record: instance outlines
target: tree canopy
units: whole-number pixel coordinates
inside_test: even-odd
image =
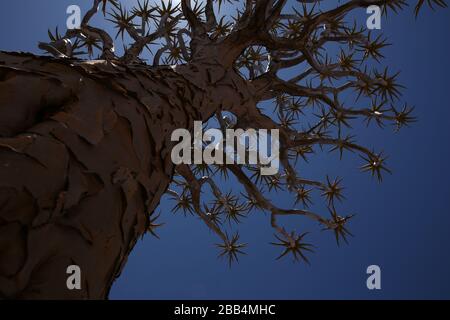
[[[307,254],[314,248],[307,240],[307,232],[297,233],[280,224],[278,218],[282,216],[297,216],[316,221],[321,228],[332,232],[338,244],[346,241],[351,234],[347,225],[354,215],[342,213],[337,204],[344,199],[343,178],[328,176],[325,171],[323,181],[314,180],[299,174],[303,163],[313,158],[313,153],[326,150],[338,153],[341,159],[348,151],[361,156],[361,169],[382,182],[383,174],[390,173],[384,153],[358,143],[352,125],[357,122],[383,127],[389,123],[397,131],[414,122],[413,107],[401,102],[401,87],[398,71],[382,65],[383,49],[390,45],[382,35],[366,29],[365,22],[351,16],[356,9],[379,5],[384,15],[402,10],[408,5],[405,0],[344,0],[335,2],[314,0],[247,0],[165,1],[155,4],[142,0],[133,8],[126,8],[119,0],[94,0],[92,8],[85,14],[78,29],[67,30],[65,34],[49,31],[50,41],[39,45],[42,49],[60,59],[102,59],[115,66],[147,65],[152,66],[206,63],[212,58],[203,49],[213,47],[225,52],[223,64],[239,73],[247,82],[253,93],[253,102],[237,108],[225,106],[216,113],[214,123],[221,129],[254,127],[280,130],[280,160],[283,170],[277,175],[261,176],[258,165],[177,165],[173,186],[167,191],[175,203],[174,212],[196,215],[220,238],[220,256],[225,256],[231,265],[242,254],[246,245],[241,242],[237,227],[250,212],[267,212],[275,234],[274,245],[282,249],[279,258],[290,254],[297,260],[309,261]],[[110,35],[104,30],[90,25],[91,19],[100,10],[116,30],[116,35]],[[272,202],[270,195],[274,192],[286,192],[292,196],[292,207],[282,208]],[[321,213],[310,210],[313,192],[320,193],[329,211]],[[420,0],[415,3],[414,13],[417,17],[424,4],[433,7],[447,7],[444,0]],[[239,182],[242,188],[231,191],[223,190],[220,180],[231,179]],[[159,226],[156,216],[151,219],[150,232],[155,235],[155,228]],[[123,44],[123,55],[119,56],[114,48],[120,40]]]

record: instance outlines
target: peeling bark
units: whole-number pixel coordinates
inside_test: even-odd
[[[101,299],[106,298],[113,282],[120,274],[135,243],[148,230],[149,218],[155,209],[172,178],[174,167],[170,158],[172,143],[169,137],[175,128],[191,128],[194,120],[206,120],[225,104],[240,104],[249,97],[242,90],[247,86],[233,71],[210,63],[207,69],[193,63],[175,68],[165,67],[152,68],[142,65],[126,66],[114,65],[101,61],[82,62],[75,60],[47,58],[26,54],[0,52],[0,298],[40,299],[47,298]],[[74,264],[80,266],[82,273],[82,290],[69,291],[66,286],[66,267]]]

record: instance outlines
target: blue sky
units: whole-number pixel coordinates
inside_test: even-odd
[[[450,29],[450,10],[433,11],[425,9],[416,22],[410,8],[398,15],[391,14],[382,20],[382,31],[393,45],[384,50],[386,58],[384,64],[401,71],[400,80],[405,87],[403,99],[415,107],[419,121],[410,128],[396,133],[389,127],[384,130],[355,126],[359,142],[385,151],[389,156],[388,163],[394,175],[386,176],[382,184],[359,172],[360,158],[346,154],[341,162],[335,154],[324,153],[315,156],[311,164],[303,168],[302,172],[309,177],[322,177],[326,174],[344,176],[346,200],[341,208],[357,214],[349,227],[354,235],[349,244],[337,247],[331,233],[321,232],[317,225],[306,223],[311,233],[309,239],[316,247],[316,253],[310,255],[311,266],[294,262],[289,258],[278,261],[274,259],[280,252],[268,244],[273,240],[268,216],[256,213],[247,218],[239,229],[243,240],[251,245],[238,264],[229,269],[225,261],[217,259],[216,238],[197,218],[171,214],[172,203],[163,200],[159,210],[165,226],[159,230],[160,240],[147,236],[137,244],[121,277],[115,284],[111,293],[111,299],[240,299],[387,298],[450,298],[450,250],[450,217],[449,200],[450,196],[449,151],[450,126],[449,79],[450,74],[448,33]],[[79,3],[84,10],[91,1],[41,0],[15,0],[2,3],[0,15],[0,50],[39,52],[36,42],[46,40],[47,29],[58,25],[64,30],[67,5]],[[366,267],[373,264],[380,265],[382,273],[382,291],[369,291],[366,287]],[[305,230],[304,220],[290,219],[282,222],[294,229]],[[280,193],[275,200],[288,205],[287,199]],[[357,15],[364,20],[364,11]]]

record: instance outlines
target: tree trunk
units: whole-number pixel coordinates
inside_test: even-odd
[[[0,52],[0,298],[43,299],[53,298],[96,299],[106,298],[114,280],[120,273],[137,239],[146,232],[151,214],[155,209],[172,178],[174,167],[171,160],[171,132],[177,128],[192,128],[193,120],[206,120],[224,103],[241,103],[242,96],[235,88],[240,78],[231,70],[210,66],[206,70],[193,64],[179,67],[115,66],[102,61],[87,62],[39,57],[29,54]],[[68,290],[66,268],[71,265],[79,265],[83,281],[81,290]]]

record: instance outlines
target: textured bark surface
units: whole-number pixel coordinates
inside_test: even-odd
[[[207,120],[220,106],[244,103],[251,95],[245,93],[246,84],[233,72],[212,63],[205,69],[193,63],[175,68],[163,67],[150,68],[142,65],[122,67],[99,61],[86,62],[39,57],[30,54],[0,53],[0,298],[106,298],[113,281],[120,273],[136,241],[148,229],[149,219],[171,180],[174,168],[170,157],[171,149],[170,135],[175,128],[191,128],[194,120]],[[82,273],[82,290],[68,290],[66,268],[72,264],[80,266]]]

